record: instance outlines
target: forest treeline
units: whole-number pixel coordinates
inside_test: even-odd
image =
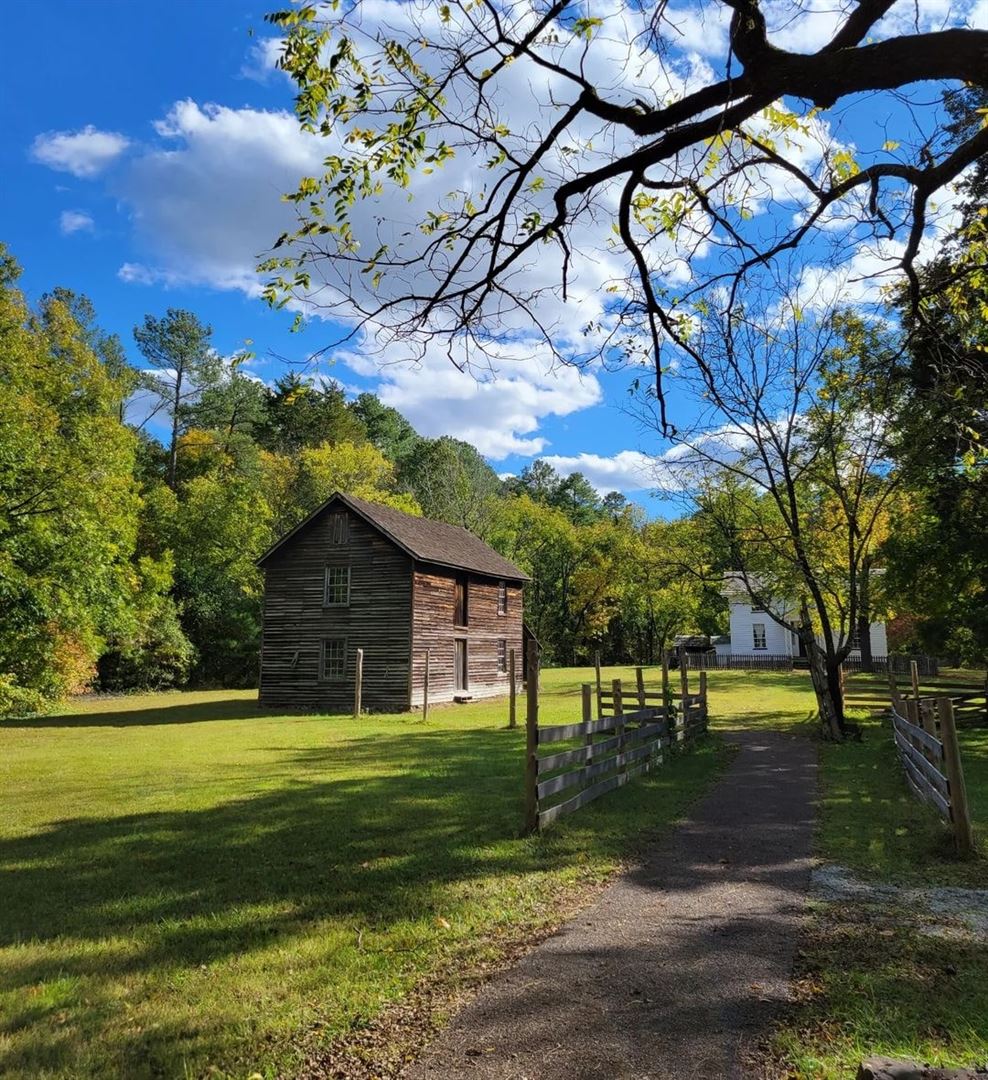
[[[337,489],[465,527],[485,539],[533,576],[526,598],[526,617],[550,662],[573,663],[597,647],[613,658],[654,658],[681,629],[717,630],[723,623],[723,600],[686,571],[688,522],[650,521],[617,491],[601,497],[582,475],[561,476],[540,460],[515,477],[501,479],[473,446],[453,438],[423,438],[401,414],[367,392],[350,401],[339,384],[287,371],[270,386],[250,373],[248,357],[222,358],[213,347],[210,328],[187,310],[149,316],[135,329],[132,361],[122,340],[101,330],[89,300],[56,287],[32,311],[16,285],[19,269],[5,252],[0,273],[0,364],[6,389],[0,409],[0,713],[34,709],[86,689],[114,691],[187,685],[251,686],[257,677],[263,583],[254,559]]]
[[[526,620],[541,642],[546,663],[585,662],[598,649],[608,662],[655,660],[680,632],[722,633],[728,620],[718,578],[740,565],[785,582],[792,568],[763,542],[778,526],[769,495],[749,496],[725,472],[697,491],[692,511],[677,520],[652,520],[617,491],[601,496],[581,473],[563,476],[538,459],[516,476],[501,478],[472,445],[452,438],[423,438],[401,414],[368,392],[350,400],[339,384],[287,370],[270,386],[251,373],[248,356],[221,357],[212,344],[211,330],[189,311],[147,315],[128,345],[102,329],[88,299],[56,287],[32,309],[19,289],[16,261],[0,247],[0,649],[0,714],[42,709],[72,693],[183,686],[251,686],[257,676],[262,591],[255,558],[337,489],[475,531],[532,576],[526,591]],[[839,537],[856,525],[833,483],[847,477],[848,450],[835,439],[833,417],[844,411],[852,419],[868,406],[868,362],[903,364],[890,463],[862,463],[869,493],[895,478],[902,494],[883,506],[872,565],[885,569],[868,602],[871,617],[897,616],[898,644],[979,660],[987,647],[984,461],[956,433],[975,429],[984,392],[981,352],[947,380],[932,344],[917,335],[911,355],[845,318],[821,374],[828,402],[821,444],[834,448],[835,477],[807,469],[792,495],[803,505],[815,555],[839,605],[846,560]],[[966,405],[963,426],[956,422],[959,400]],[[938,316],[949,332],[953,312]]]

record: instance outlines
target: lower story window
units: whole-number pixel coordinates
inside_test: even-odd
[[[322,640],[322,649],[320,671],[320,676],[323,680],[338,681],[345,679],[346,669],[346,638],[328,638]]]
[[[507,673],[507,644],[506,639],[499,639],[497,645],[497,669],[499,673]]]
[[[753,639],[753,648],[756,650],[763,650],[767,649],[766,627],[764,623],[752,623]]]

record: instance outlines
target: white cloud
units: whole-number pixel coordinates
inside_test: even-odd
[[[659,460],[639,451],[625,450],[608,457],[590,453],[582,453],[571,456],[545,455],[542,459],[563,475],[580,471],[601,494],[612,490],[638,491],[659,487]]]
[[[33,159],[55,170],[70,173],[79,178],[87,179],[97,176],[119,157],[131,143],[123,134],[98,130],[90,124],[79,132],[51,132],[38,135],[33,142],[30,153]]]
[[[279,70],[277,65],[284,49],[284,39],[279,37],[264,37],[254,42],[248,52],[247,58],[241,68],[240,73],[243,77],[262,83],[267,82],[273,74]]]
[[[70,235],[82,231],[94,231],[94,221],[89,212],[73,210],[66,210],[61,212],[59,220],[59,227],[63,235]]]
[[[572,366],[554,364],[546,346],[533,342],[491,345],[491,370],[479,373],[461,370],[451,363],[444,348],[428,349],[420,359],[410,362],[399,345],[391,345],[378,355],[339,349],[332,358],[362,376],[380,378],[376,391],[383,402],[400,410],[421,434],[432,437],[446,434],[471,442],[485,455],[497,461],[511,454],[535,456],[548,444],[545,438],[537,434],[541,421],[547,416],[566,416],[599,403],[603,394],[595,375],[582,373]]]
[[[261,287],[254,266],[281,232],[292,226],[292,212],[280,196],[294,188],[302,176],[317,170],[326,148],[320,140],[301,133],[296,118],[289,113],[198,104],[188,100],[177,103],[153,128],[167,145],[141,155],[132,164],[115,188],[131,208],[139,239],[152,257],[153,265],[127,263],[119,275],[129,281],[198,284],[260,296]]]

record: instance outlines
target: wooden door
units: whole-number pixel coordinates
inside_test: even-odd
[[[455,655],[454,660],[454,687],[457,692],[462,692],[468,690],[467,643],[466,639],[458,638],[454,640]]]

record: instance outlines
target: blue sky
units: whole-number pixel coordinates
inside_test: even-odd
[[[255,259],[289,222],[280,195],[318,163],[320,147],[300,136],[292,114],[291,86],[272,66],[274,37],[262,18],[268,5],[251,6],[250,0],[185,0],[167,5],[137,5],[127,0],[53,0],[44,6],[12,5],[5,12],[0,99],[0,175],[3,179],[2,236],[25,269],[22,283],[32,301],[57,284],[85,293],[94,301],[102,326],[118,333],[137,364],[131,329],[149,312],[159,314],[169,307],[191,308],[215,328],[215,346],[226,355],[252,343],[254,373],[268,381],[334,339],[334,327],[314,319],[301,334],[291,334],[292,314],[272,311],[257,297]],[[350,391],[376,390],[427,435],[450,434],[473,441],[501,472],[516,472],[536,456],[547,456],[565,471],[579,467],[602,488],[617,487],[648,504],[643,455],[662,451],[654,432],[643,431],[627,412],[630,373],[595,371],[585,378],[572,369],[551,372],[530,364],[506,364],[497,380],[478,384],[443,361],[416,370],[397,363],[385,367],[352,346],[321,372],[337,377]],[[767,0],[785,47],[816,48],[829,38],[841,5],[828,0]],[[723,46],[724,18],[703,20],[684,0],[680,7],[685,79],[709,70]],[[921,7],[933,26],[951,22],[988,23],[988,0],[928,0]],[[875,130],[850,125],[839,115],[828,122],[826,137],[880,145],[889,109],[874,108]],[[901,0],[889,17],[913,18],[914,4]],[[590,236],[586,266],[596,270],[595,237]],[[673,395],[670,417],[677,422],[685,408]],[[786,6],[805,12],[794,19]],[[572,323],[585,317],[578,305]],[[705,8],[723,14],[722,4]]]
[[[149,154],[182,154],[188,140],[160,134],[177,105],[186,104],[186,133],[214,106],[231,111],[231,123],[242,110],[291,111],[291,88],[280,74],[261,70],[256,52],[270,30],[262,21],[266,6],[225,0],[137,6],[125,0],[48,3],[43,28],[33,5],[16,5],[6,10],[0,119],[5,135],[0,149],[3,184],[2,235],[24,268],[21,284],[33,300],[56,284],[85,293],[94,301],[102,325],[119,334],[137,364],[131,329],[148,312],[161,313],[168,307],[189,307],[214,327],[216,348],[230,354],[250,340],[257,357],[253,368],[263,378],[274,378],[286,365],[271,354],[297,362],[331,338],[330,328],[316,321],[300,333],[291,333],[292,314],[270,310],[262,300],[210,283],[208,271],[193,281],[155,277],[161,267],[181,269],[183,250],[169,251],[168,217],[182,208],[165,206],[168,168],[141,168]],[[433,436],[446,432],[480,442],[499,471],[519,471],[538,449],[564,457],[589,452],[604,456],[638,448],[641,438],[632,419],[624,415],[628,375],[599,375],[588,383],[569,371],[557,386],[548,377],[543,388],[519,387],[515,439],[505,439],[504,404],[491,412],[492,437],[478,439],[475,420],[465,425],[457,398],[407,409],[417,426]],[[52,135],[86,133],[87,129],[122,136],[128,144],[114,157],[112,148],[59,142]],[[338,364],[325,370],[353,389],[377,389],[380,379]],[[258,232],[247,227],[253,208],[246,201],[243,256],[249,261]],[[262,212],[273,217],[282,188],[271,183]],[[218,198],[216,171],[204,178],[203,202]],[[21,48],[42,32],[45,48]],[[236,235],[217,238],[217,244],[236,249]],[[504,452],[511,441],[525,444],[523,454]],[[49,151],[37,149],[38,136],[48,136]],[[235,177],[241,166],[232,156],[228,165]],[[230,198],[237,198],[237,180],[230,184]],[[215,156],[203,166],[216,169]],[[402,408],[399,392],[391,402]]]

